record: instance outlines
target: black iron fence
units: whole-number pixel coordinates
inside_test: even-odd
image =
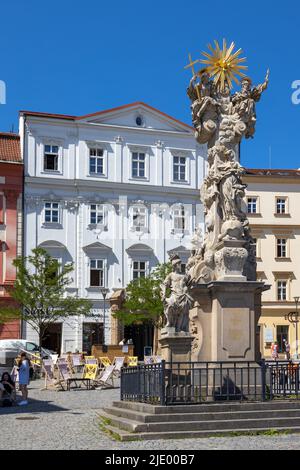
[[[267,363],[263,361],[259,363],[253,362],[179,362],[168,363],[163,361],[159,364],[141,365],[135,367],[123,368],[121,374],[121,400],[132,401],[164,405],[189,404],[197,404],[209,401],[249,400],[260,401],[276,398],[293,397],[298,398],[299,388],[299,365],[285,362],[277,362]]]

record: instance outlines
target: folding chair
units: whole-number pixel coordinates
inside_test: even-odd
[[[147,365],[153,364],[155,361],[155,356],[144,356],[144,364]]]
[[[121,372],[121,368],[123,367],[125,359],[125,357],[115,357],[114,360],[114,369],[113,374],[118,377],[119,377]]]
[[[114,376],[114,372],[115,366],[114,365],[110,365],[106,367],[104,371],[100,377],[97,381],[98,386],[108,388],[113,388],[114,386],[114,382],[113,380]]]
[[[85,379],[90,379],[94,386],[95,385],[97,384],[98,366],[97,362],[96,364],[85,364],[82,378]]]
[[[93,356],[86,356],[85,359],[85,364],[97,364],[98,366],[98,359]]]
[[[64,390],[65,390],[62,384],[64,383],[66,386],[67,384],[68,379],[72,377],[72,375],[69,370],[67,362],[58,361],[57,365],[59,373],[59,380],[63,389]],[[61,380],[60,378],[61,376]]]
[[[43,370],[45,374],[45,385],[43,389],[40,390],[48,390],[48,384],[49,382],[51,388],[53,388],[57,391],[59,386],[63,391],[65,389],[64,388],[62,384],[62,380],[58,379],[57,381],[55,378],[53,370],[53,363],[50,363],[51,360],[44,360],[43,363]]]
[[[104,357],[99,357],[100,364],[100,368],[101,370],[106,369],[109,365],[110,367],[111,363],[110,359],[106,356]]]
[[[156,363],[157,364],[162,362],[162,357],[160,356],[154,356],[154,363]]]
[[[136,367],[138,364],[138,357],[136,356],[128,356],[128,360],[127,365],[129,367]]]

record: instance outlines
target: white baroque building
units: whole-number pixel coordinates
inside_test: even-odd
[[[144,275],[159,263],[167,261],[170,252],[177,252],[185,264],[189,255],[189,243],[196,226],[203,223],[203,215],[198,193],[206,170],[206,147],[197,144],[191,127],[144,103],[138,102],[80,117],[24,111],[20,111],[20,136],[25,175],[24,192],[24,255],[28,256],[33,248],[41,246],[62,263],[74,262],[74,270],[68,294],[90,299],[94,303],[90,318],[73,317],[62,324],[53,325],[45,345],[62,351],[88,350],[93,342],[102,342],[104,303],[100,288],[105,287],[109,288],[105,308],[105,343],[110,344],[116,340],[111,337],[111,318],[108,299],[112,294],[126,286],[131,279]],[[23,337],[36,342],[39,338],[26,323],[23,327]]]

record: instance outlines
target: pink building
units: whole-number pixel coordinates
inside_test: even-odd
[[[10,298],[9,289],[15,281],[16,271],[12,261],[22,252],[22,203],[23,181],[23,164],[21,159],[20,144],[20,140],[18,135],[9,133],[0,133],[0,308],[3,304],[8,305],[12,305],[14,301]],[[20,320],[0,324],[0,339],[20,338]]]

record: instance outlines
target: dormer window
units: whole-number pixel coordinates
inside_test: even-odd
[[[59,147],[56,145],[45,145],[44,148],[44,171],[58,171],[58,165]]]

